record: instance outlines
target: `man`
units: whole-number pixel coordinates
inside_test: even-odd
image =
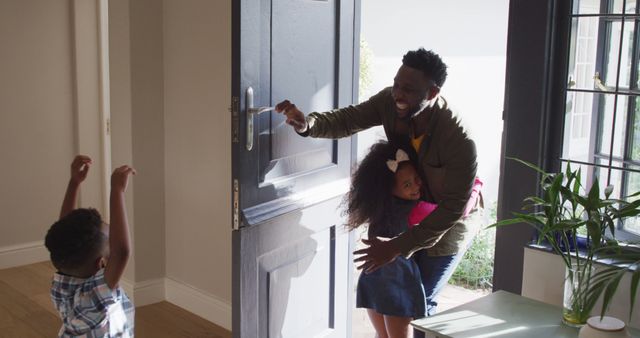
[[[383,126],[388,139],[412,144],[418,156],[426,182],[426,200],[439,204],[436,210],[418,225],[389,241],[373,238],[363,241],[370,247],[354,252],[360,256],[354,261],[363,263],[358,267],[368,274],[401,255],[409,257],[416,253],[415,257],[420,268],[427,301],[427,311],[429,315],[435,314],[435,296],[447,282],[481,224],[478,202],[470,197],[475,180],[477,168],[475,144],[468,136],[457,117],[449,109],[446,100],[438,94],[447,77],[446,66],[437,54],[421,49],[406,54],[394,79],[393,87],[387,88],[360,104],[322,113],[312,113],[307,117],[287,99],[276,106],[276,111],[286,115],[288,123],[302,136],[326,138],[342,138],[377,125]],[[466,208],[468,215],[463,217]]]

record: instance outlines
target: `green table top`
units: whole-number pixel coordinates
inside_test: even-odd
[[[463,338],[508,337],[512,338],[541,337],[573,338],[578,337],[578,329],[566,326],[561,323],[561,316],[562,310],[558,307],[530,299],[503,291],[498,292],[459,306],[430,317],[415,320],[410,323],[418,330],[443,338]],[[630,329],[632,336],[640,338],[639,330]]]

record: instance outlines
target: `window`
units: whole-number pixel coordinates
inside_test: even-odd
[[[567,80],[562,155],[561,161],[565,164],[570,161],[582,166],[584,173],[584,184],[589,187],[596,177],[603,186],[612,184],[614,188],[614,197],[619,198],[640,191],[640,24],[637,0],[574,0],[571,14]],[[619,225],[617,236],[622,239],[640,240],[640,219],[633,219]]]

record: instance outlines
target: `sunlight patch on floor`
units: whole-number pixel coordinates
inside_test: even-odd
[[[454,285],[446,285],[440,294],[438,311],[442,312],[460,305],[474,300],[489,294],[490,290],[470,290]],[[353,338],[371,338],[375,337],[375,332],[369,320],[365,309],[361,309],[355,308],[353,314],[353,321],[352,326]]]

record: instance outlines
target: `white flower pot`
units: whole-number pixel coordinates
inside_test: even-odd
[[[586,324],[579,330],[579,338],[631,338],[631,336],[627,329],[624,322],[616,318],[606,316],[600,319],[600,316],[589,317]]]

